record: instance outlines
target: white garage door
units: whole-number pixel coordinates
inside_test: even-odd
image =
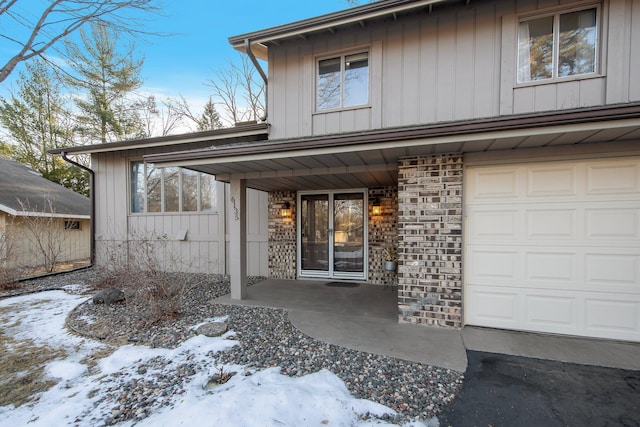
[[[466,324],[501,328],[640,341],[640,157],[615,159],[469,167],[466,171],[465,205],[464,312]]]

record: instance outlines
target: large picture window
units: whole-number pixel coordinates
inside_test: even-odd
[[[131,162],[131,212],[136,213],[177,212],[211,212],[216,210],[216,190],[215,180],[212,175],[175,167],[157,168],[151,163]]]
[[[318,60],[316,109],[320,111],[364,105],[369,103],[369,63],[368,52],[360,52],[360,53],[345,55]]]
[[[520,21],[518,29],[518,83],[523,83],[542,80],[589,74],[597,72],[598,34],[597,24],[598,18],[598,8],[591,8],[584,10],[562,13]]]

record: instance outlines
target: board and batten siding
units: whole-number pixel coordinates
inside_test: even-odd
[[[229,205],[224,203],[225,184],[217,182],[217,212],[179,213],[130,213],[129,199],[130,173],[129,162],[142,159],[142,152],[133,152],[128,155],[121,153],[101,153],[92,155],[92,168],[95,172],[96,192],[96,242],[97,264],[124,262],[127,254],[154,240],[154,252],[162,268],[171,271],[223,274],[227,272],[226,264],[225,217],[229,215]],[[247,197],[249,207],[248,224],[248,274],[266,276],[268,272],[265,261],[267,254],[266,223],[266,196],[255,190],[248,190]],[[158,152],[167,150],[163,148],[152,151]]]
[[[514,1],[499,2],[472,2],[466,7],[458,5],[418,13],[413,16],[358,27],[309,37],[305,40],[290,41],[269,47],[269,94],[268,105],[271,138],[280,139],[441,122],[630,102],[640,100],[640,14],[640,0],[606,0],[600,2],[556,0]],[[600,3],[600,71],[594,75],[565,80],[518,85],[516,81],[517,27],[518,17],[546,13]],[[319,57],[360,50],[369,49],[370,101],[368,106],[321,113],[315,113],[315,84],[316,62]]]
[[[252,276],[269,276],[268,269],[268,193],[251,189],[247,189],[246,205],[247,213],[247,245],[246,249],[247,253],[247,275]],[[224,184],[225,188],[225,197],[227,209],[227,213],[225,216],[225,226],[227,231],[225,236],[226,250],[229,254],[230,236],[227,230],[230,230],[230,221],[233,216],[232,207],[233,205],[230,200],[230,193],[229,184]],[[229,261],[227,257],[226,266],[227,271],[229,271]]]

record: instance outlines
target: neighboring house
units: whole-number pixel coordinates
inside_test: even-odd
[[[79,148],[75,152],[91,152],[101,176],[96,195],[103,206],[118,195],[117,208],[111,211],[120,224],[148,219],[135,212],[137,194],[144,200],[138,160],[157,167],[183,168],[215,175],[218,181],[228,182],[233,213],[229,220],[232,296],[240,298],[245,294],[246,216],[252,217],[253,208],[244,201],[245,187],[268,192],[268,276],[286,279],[323,278],[387,283],[395,275],[383,269],[385,247],[392,245],[398,252],[398,299],[399,321],[458,328],[469,325],[640,341],[640,4],[640,0],[563,1],[505,1],[389,0],[229,38],[235,48],[268,62],[268,94],[266,123],[249,126],[255,133],[243,136],[241,128],[228,130],[229,134],[190,135],[123,143],[121,152],[96,146]],[[147,187],[147,204],[159,197]],[[117,190],[131,188],[126,197]]]
[[[0,268],[7,270],[42,267],[51,268],[53,264],[73,261],[90,260],[90,222],[91,202],[88,198],[44,178],[37,172],[14,161],[0,158]]]

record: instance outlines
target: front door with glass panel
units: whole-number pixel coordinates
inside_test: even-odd
[[[365,190],[351,191],[346,190],[329,192],[300,192],[298,202],[298,261],[298,273],[300,277],[337,278],[366,280],[366,224],[367,204]]]

